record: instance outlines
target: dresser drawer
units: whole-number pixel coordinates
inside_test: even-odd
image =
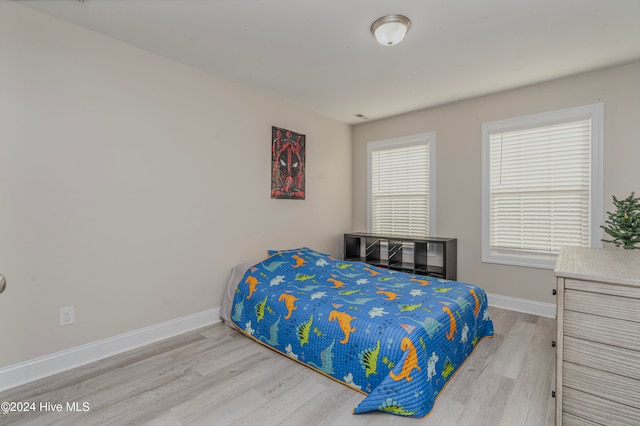
[[[635,351],[574,338],[565,336],[563,356],[564,361],[582,365],[609,373],[620,375],[640,380],[640,352]]]
[[[565,311],[563,331],[565,336],[574,337],[578,338],[634,350],[640,352],[640,323],[609,318],[571,311]]]
[[[573,415],[579,418],[584,418],[596,423],[609,426],[623,426],[638,425],[640,421],[640,410],[626,405],[614,402],[583,392],[568,388],[563,388],[563,411],[568,414]],[[581,424],[590,424],[588,423],[578,423]]]
[[[590,281],[582,281],[568,278],[564,280],[566,289],[570,289],[590,292],[595,293],[606,294],[637,299],[640,303],[640,287],[621,284],[612,284]]]
[[[627,298],[618,296],[602,294],[566,289],[564,303],[566,310],[588,313],[611,318],[622,319],[631,321],[640,322],[640,299]]]
[[[563,413],[563,426],[602,426],[601,424],[590,421],[567,413]]]
[[[563,386],[567,388],[578,389],[582,391],[601,398],[640,409],[640,381],[630,378],[606,372],[576,364],[565,362],[563,364]]]

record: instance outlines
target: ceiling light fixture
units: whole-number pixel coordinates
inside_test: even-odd
[[[384,46],[392,46],[398,44],[403,40],[411,25],[411,21],[406,17],[402,15],[388,15],[380,18],[373,22],[371,26],[371,32],[378,42],[380,44]]]

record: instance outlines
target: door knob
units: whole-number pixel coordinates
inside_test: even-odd
[[[1,293],[5,290],[6,286],[6,278],[2,275],[0,273],[0,293]]]

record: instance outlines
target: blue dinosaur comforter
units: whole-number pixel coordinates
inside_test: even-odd
[[[286,251],[270,251],[267,259],[249,268],[238,285],[233,302],[231,320],[240,331],[251,338],[368,396],[354,410],[354,414],[376,410],[402,416],[421,417],[429,414],[440,391],[482,338],[493,335],[493,325],[488,312],[486,294],[480,287],[470,284],[392,271],[360,262],[342,261],[307,248]]]

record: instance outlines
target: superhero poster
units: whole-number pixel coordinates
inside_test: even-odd
[[[271,196],[271,198],[282,199],[305,199],[305,135],[288,130],[276,127],[272,127]]]

